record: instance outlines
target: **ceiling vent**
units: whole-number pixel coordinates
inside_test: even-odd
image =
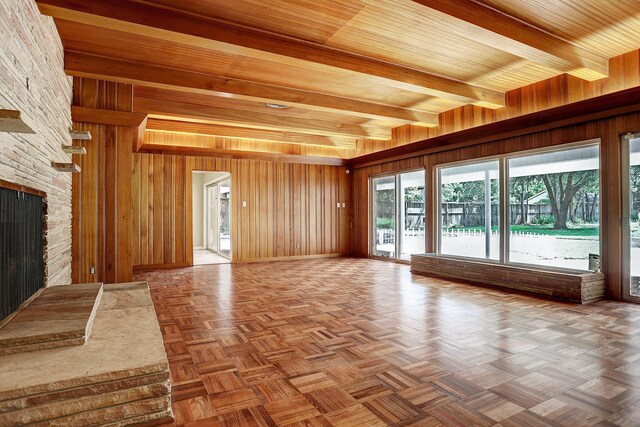
[[[267,102],[266,105],[268,107],[276,109],[285,109],[289,108],[289,106],[282,104]]]

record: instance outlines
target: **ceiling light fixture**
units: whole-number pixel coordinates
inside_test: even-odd
[[[267,102],[266,105],[268,107],[276,109],[285,109],[289,108],[289,106],[282,104]]]

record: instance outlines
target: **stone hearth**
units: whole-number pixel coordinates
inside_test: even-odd
[[[64,346],[84,344],[88,338],[93,320],[103,291],[103,285],[99,283],[92,283],[72,286],[55,286],[44,289],[34,300],[21,310],[0,329],[0,355],[4,355]]]
[[[9,354],[0,357],[0,426],[17,426],[35,423],[52,426],[126,425],[141,423],[167,421],[172,419],[168,362],[163,346],[161,334],[146,282],[104,285],[88,339],[85,344]],[[70,294],[76,286],[78,291],[87,293],[87,285],[64,286]],[[56,310],[50,310],[50,319],[56,318]],[[78,320],[74,319],[74,329],[78,328]],[[30,305],[38,302],[37,297]],[[11,335],[17,335],[14,328]]]

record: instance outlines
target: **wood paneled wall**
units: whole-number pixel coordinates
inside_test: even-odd
[[[561,75],[539,82],[509,91],[505,95],[505,107],[494,110],[471,105],[467,105],[444,112],[439,115],[440,126],[430,128],[407,125],[393,129],[391,146],[398,146],[510,118],[618,91],[640,85],[640,50],[636,50],[613,58],[609,60],[609,77],[591,82],[566,74]]]
[[[607,119],[597,120],[583,124],[564,127],[441,152],[360,168],[353,171],[354,228],[354,254],[360,256],[368,256],[369,239],[368,186],[369,177],[376,174],[413,169],[420,166],[426,169],[427,187],[426,231],[426,252],[432,252],[434,239],[433,208],[433,175],[435,166],[452,162],[475,159],[520,151],[597,138],[601,138],[601,207],[601,249],[602,265],[605,278],[608,298],[617,299],[621,298],[622,280],[622,229],[619,223],[622,217],[621,178],[621,134],[640,131],[640,112]]]
[[[74,155],[72,160],[81,167],[81,173],[73,175],[72,188],[72,281],[76,283],[103,281],[108,283],[130,281],[132,277],[131,250],[131,181],[130,177],[134,134],[134,128],[102,125],[80,124],[75,122],[74,127],[90,131],[93,137],[92,141],[75,141],[76,146],[82,144],[87,150],[87,155]],[[132,111],[132,85],[120,84],[81,78],[74,78],[73,104],[78,106],[123,111]],[[95,267],[97,273],[92,275],[89,271],[91,267]]]
[[[242,262],[290,257],[346,254],[351,250],[348,243],[351,202],[349,177],[343,167],[282,163],[266,161],[135,153],[133,157],[132,170],[133,265],[138,267],[147,266],[184,266],[193,264],[191,171],[224,171],[232,173],[231,220],[232,258],[234,262]]]

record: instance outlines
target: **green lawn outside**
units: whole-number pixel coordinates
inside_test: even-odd
[[[599,236],[599,229],[598,225],[588,224],[575,226],[569,226],[569,228],[565,230],[554,230],[551,225],[511,225],[511,231],[540,234],[554,236],[588,237],[593,236]],[[452,229],[463,231],[483,231],[484,227],[456,227]],[[492,231],[498,231],[498,227],[496,226],[492,227]]]

